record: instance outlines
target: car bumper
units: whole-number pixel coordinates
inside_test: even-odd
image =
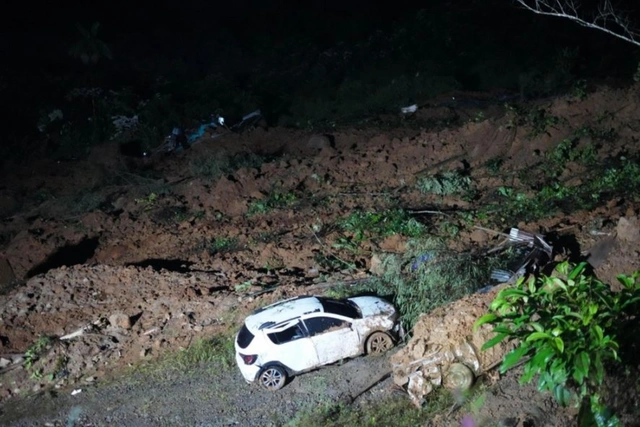
[[[241,357],[236,352],[236,362],[239,369],[246,382],[250,383],[254,382],[261,368],[255,364],[251,365],[245,364]]]

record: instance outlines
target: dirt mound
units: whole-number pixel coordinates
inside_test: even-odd
[[[478,318],[487,313],[488,306],[499,291],[507,285],[493,287],[489,292],[472,294],[451,304],[436,309],[431,313],[420,316],[412,331],[412,337],[405,347],[393,356],[391,360],[395,384],[406,387],[414,403],[420,407],[424,398],[434,387],[441,386],[453,364],[464,364],[475,376],[479,376],[495,366],[513,346],[504,342],[486,351],[481,351],[482,345],[493,337],[492,327],[485,325],[474,332],[473,327]]]
[[[0,335],[4,344],[3,353],[20,354],[33,347],[34,337],[41,337],[47,345],[46,356],[29,368],[39,373],[35,378],[48,376],[58,384],[70,383],[95,375],[101,375],[115,367],[130,363],[149,355],[156,355],[166,348],[186,347],[194,338],[211,336],[225,327],[229,319],[225,314],[239,305],[237,298],[225,291],[229,282],[223,273],[209,272],[195,272],[186,274],[136,267],[80,266],[57,269],[31,279],[16,292],[5,298],[0,309]],[[15,358],[12,363],[22,363],[26,356]]]

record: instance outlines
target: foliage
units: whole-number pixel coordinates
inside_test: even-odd
[[[401,209],[390,209],[379,212],[365,211],[356,211],[352,213],[346,218],[339,222],[339,226],[344,230],[352,234],[354,242],[358,243],[370,238],[384,238],[396,234],[400,234],[409,237],[418,237],[425,233],[425,229],[424,225],[411,216],[405,211]]]
[[[235,359],[234,338],[232,334],[220,334],[208,339],[198,339],[187,348],[169,356],[169,358],[174,367],[184,370],[197,366],[205,364],[214,369],[228,369],[232,367]]]
[[[155,206],[159,199],[159,195],[155,192],[151,192],[146,196],[141,198],[137,198],[136,197],[135,202],[143,206],[145,211],[149,210]]]
[[[235,237],[217,237],[211,241],[208,246],[209,252],[212,254],[229,251],[237,247],[238,243],[238,239]]]
[[[529,138],[533,138],[543,134],[548,134],[548,127],[552,127],[562,122],[562,118],[550,114],[543,108],[539,107],[530,109],[514,104],[505,104],[506,109],[510,118],[507,128],[511,128],[519,126],[530,126]]]
[[[429,193],[444,196],[444,195],[463,194],[471,190],[471,178],[456,170],[452,171],[448,171],[428,177],[424,177],[418,180],[417,187],[422,193]]]
[[[494,157],[496,158],[489,159],[485,164],[485,166],[491,175],[495,176],[498,175],[501,169],[504,162],[503,158],[498,157]]]
[[[51,343],[51,338],[47,336],[42,336],[37,339],[26,351],[24,357],[24,365],[27,370],[30,370],[33,366],[33,364],[43,356],[45,352]]]
[[[596,206],[601,202],[617,195],[634,198],[640,189],[640,165],[636,159],[628,159],[624,158],[619,161],[592,167],[588,176],[584,177],[580,185],[570,186],[554,181],[534,188],[534,193],[503,186],[498,188],[496,192],[500,199],[499,203],[489,204],[480,210],[489,217],[494,217],[498,222],[529,221],[546,217],[559,211],[583,209],[590,209]],[[560,162],[573,156],[562,148],[556,154]]]
[[[621,275],[617,278],[624,287],[620,293],[613,292],[610,286],[585,273],[586,262],[575,266],[565,262],[556,266],[556,276],[531,277],[527,280],[520,278],[515,287],[502,290],[490,305],[490,312],[477,321],[476,328],[484,324],[493,324],[496,336],[483,345],[483,349],[489,349],[504,340],[515,340],[518,346],[505,356],[500,369],[503,373],[523,361],[524,367],[521,382],[526,384],[538,375],[538,390],[552,392],[559,403],[566,405],[572,401],[578,404],[586,405],[593,410],[600,411],[599,393],[607,363],[618,361],[619,339],[618,333],[640,307],[640,272],[629,276]]]
[[[287,192],[273,191],[265,199],[257,200],[250,203],[247,215],[263,214],[275,209],[280,209],[293,206],[298,200],[297,196],[291,191]]]
[[[458,299],[483,287],[489,280],[491,269],[500,265],[498,256],[479,256],[468,253],[454,253],[449,251],[442,240],[429,238],[427,239],[413,240],[408,243],[406,252],[402,254],[388,254],[382,261],[380,277],[372,279],[367,285],[370,290],[380,295],[391,295],[400,312],[401,318],[407,329],[411,328],[420,314],[429,312],[439,306]]]

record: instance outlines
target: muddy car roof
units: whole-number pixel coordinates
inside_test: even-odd
[[[323,311],[323,306],[318,298],[310,296],[294,298],[276,303],[257,310],[251,315],[246,318],[245,323],[250,330],[255,330],[280,324],[288,320],[296,318],[305,314]]]

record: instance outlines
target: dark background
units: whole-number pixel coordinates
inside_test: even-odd
[[[94,130],[78,129],[74,138],[83,140],[84,146],[105,139],[110,116],[139,114],[152,133],[149,139],[158,139],[176,125],[195,125],[216,111],[234,118],[260,107],[271,124],[300,127],[321,127],[330,122],[352,123],[354,119],[412,102],[422,102],[450,90],[501,91],[518,94],[520,100],[559,95],[579,85],[628,84],[638,65],[638,48],[599,31],[586,29],[565,19],[542,17],[521,9],[511,0],[418,2],[398,1],[244,1],[222,2],[191,0],[173,1],[117,1],[105,2],[4,2],[0,40],[0,95],[3,107],[3,149],[40,137],[35,125],[52,109],[59,108],[65,112],[65,119],[77,125],[88,104],[64,99],[73,88],[94,87],[120,94],[116,103],[112,98],[93,99]],[[75,24],[88,28],[96,21],[101,25],[97,38],[108,46],[113,59],[101,58],[96,65],[86,65],[69,54],[70,48],[82,38]],[[638,23],[632,1],[617,5]],[[597,2],[585,2],[582,9],[587,16]],[[71,124],[66,130],[56,129],[48,134],[66,132],[68,141]],[[94,128],[101,115],[104,129]],[[140,103],[152,99],[143,109]]]

